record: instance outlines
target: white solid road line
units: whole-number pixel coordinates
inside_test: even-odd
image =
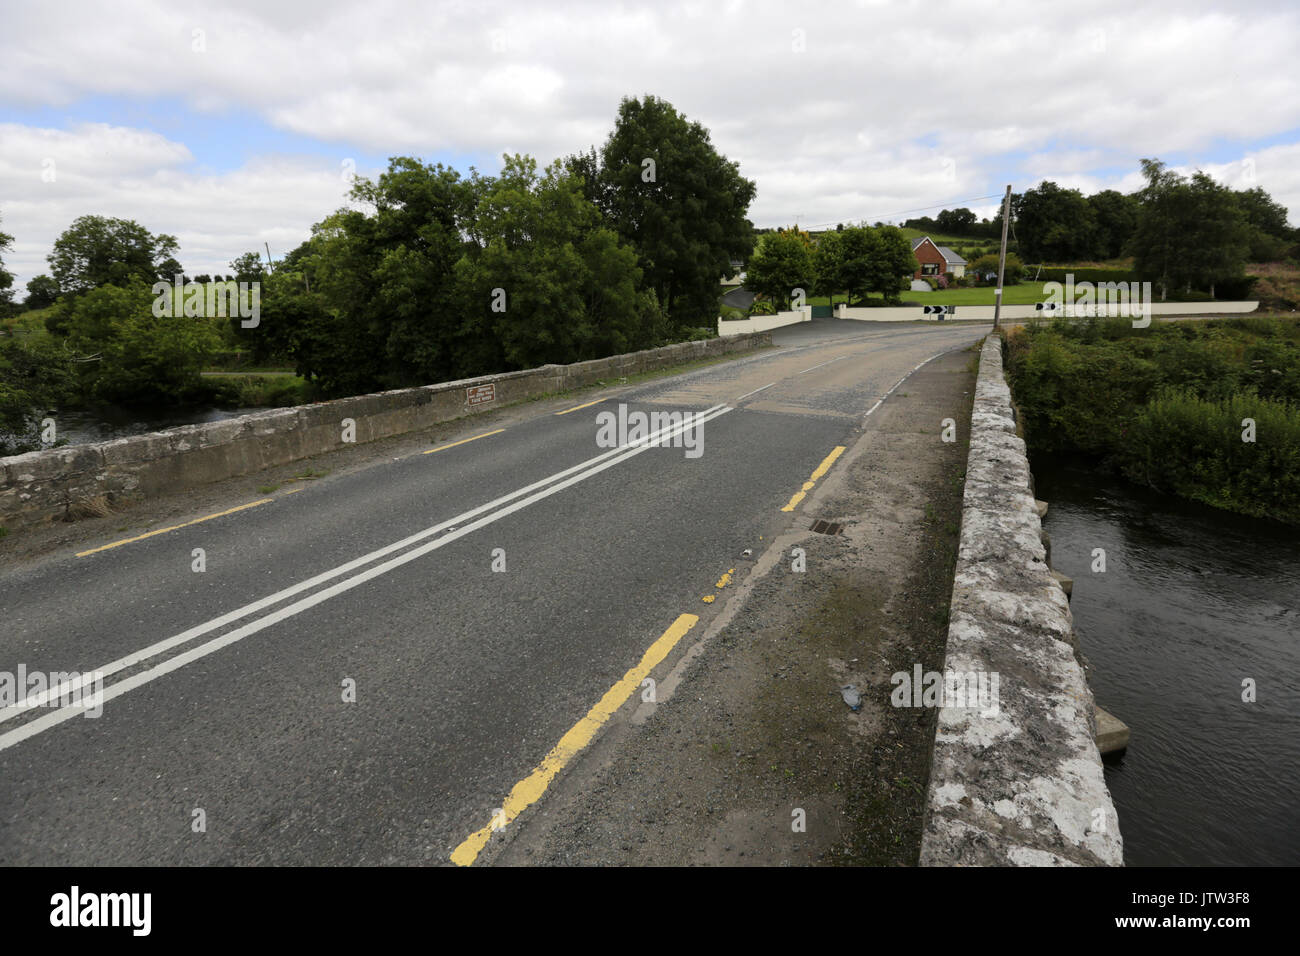
[[[674,425],[592,459],[434,527],[446,527],[542,485],[550,486],[431,542],[346,579],[206,643],[182,653],[104,689],[100,700],[104,703],[346,591],[442,547],[466,535],[648,450],[654,441],[662,444],[685,431],[732,411],[728,406],[715,406],[707,411],[695,414],[679,425]],[[64,706],[0,736],[0,752],[74,717],[85,715],[84,704]],[[249,613],[243,608],[91,673],[76,686],[123,669],[122,661],[139,662],[157,654],[152,649],[186,640],[220,626],[216,621],[228,622]],[[255,604],[262,606],[304,589],[308,584],[328,579],[419,538],[435,533],[434,528],[347,564]],[[551,482],[565,475],[570,476],[555,484]]]
[[[803,370],[795,374],[800,374],[817,369],[851,356],[841,356]]]
[[[777,384],[777,382],[773,382],[760,388],[748,392],[734,399],[734,401],[739,401],[749,396],[760,392]]]

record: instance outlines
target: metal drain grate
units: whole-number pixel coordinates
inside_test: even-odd
[[[811,530],[816,533],[831,535],[835,535],[841,533],[843,527],[842,523],[830,522],[818,518],[811,526]]]

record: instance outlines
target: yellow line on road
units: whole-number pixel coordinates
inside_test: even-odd
[[[464,840],[451,855],[450,860],[460,866],[470,866],[490,840],[494,828],[507,824],[542,797],[552,780],[576,755],[590,743],[599,729],[632,694],[654,667],[660,663],[699,619],[696,615],[682,614],[648,649],[637,666],[627,672],[578,723],[566,733],[532,773],[513,787],[493,821]]]
[[[791,512],[805,497],[808,491],[812,489],[820,478],[824,476],[829,469],[842,453],[846,450],[846,446],[837,446],[822,462],[803,485],[801,490],[794,494],[787,505],[782,508],[782,512]]]
[[[503,432],[506,429],[502,428],[491,432],[485,433],[424,451],[422,454],[428,454],[438,452],[469,442]]]
[[[598,400],[581,405],[558,412],[554,413],[556,415],[564,415],[599,403],[605,401],[605,399],[600,399]]]
[[[77,553],[77,557],[85,556],[134,542],[227,515],[268,503],[275,499],[267,498],[246,504],[221,512],[209,515],[181,524],[151,531],[135,537],[118,541],[100,547]]]

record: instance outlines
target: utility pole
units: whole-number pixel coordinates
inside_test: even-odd
[[[266,249],[268,265],[268,273],[272,273],[274,269],[268,242],[263,242]],[[1005,227],[1004,229],[1004,247],[1005,245]]]
[[[1004,270],[1005,266],[1007,238],[1010,210],[1011,191],[1012,187],[1008,183],[1004,199],[1002,231],[997,282],[995,293],[995,311],[993,325],[994,329],[999,328],[1000,308],[1002,302]]]

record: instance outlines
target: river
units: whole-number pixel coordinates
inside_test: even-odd
[[[1128,865],[1300,865],[1296,793],[1300,778],[1300,528],[1229,514],[1154,493],[1117,479],[1073,467],[1035,465],[1037,496],[1051,504],[1044,524],[1051,537],[1053,566],[1074,579],[1072,609],[1082,651],[1091,663],[1090,682],[1098,703],[1129,725],[1132,735],[1128,751],[1119,759],[1107,758],[1106,779],[1116,805]],[[1091,571],[1096,547],[1105,550],[1105,573]],[[1243,702],[1243,683],[1254,680],[1257,700]]]
[[[201,408],[162,408],[144,412],[110,408],[100,408],[93,411],[67,411],[54,415],[58,438],[63,439],[70,445],[88,444],[157,431],[184,425],[218,421],[266,410],[258,407],[233,409]]]

